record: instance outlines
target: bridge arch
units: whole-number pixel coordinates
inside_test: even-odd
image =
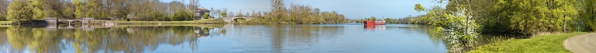
[[[248,19],[244,18],[235,18],[234,17],[233,22],[240,23],[242,23],[248,21]]]
[[[222,19],[224,20],[224,21],[228,23],[237,23],[242,22],[249,21],[254,18],[250,17],[227,17]]]

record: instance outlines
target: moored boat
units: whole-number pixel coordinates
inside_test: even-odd
[[[386,21],[365,21],[365,23],[364,21],[365,25],[386,25]]]
[[[375,25],[386,25],[386,21],[375,21]]]

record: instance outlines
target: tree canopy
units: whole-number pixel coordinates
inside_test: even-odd
[[[32,14],[34,13],[30,6],[24,1],[16,0],[18,1],[14,1],[11,3],[12,4],[8,6],[8,10],[6,19],[13,21],[22,21],[31,20],[32,18]]]
[[[590,21],[591,14],[585,14],[591,12],[591,11],[587,9],[593,8],[588,6],[593,6],[591,0],[549,0],[545,1],[539,0],[449,0],[449,1],[445,9],[438,6],[431,6],[434,7],[430,9],[426,9],[419,4],[416,4],[414,8],[417,11],[428,11],[427,18],[421,20],[427,20],[429,24],[446,26],[448,20],[442,19],[447,17],[443,16],[445,15],[456,14],[457,11],[464,10],[462,14],[470,18],[468,19],[476,20],[480,27],[477,31],[484,33],[498,33],[527,34],[531,34],[539,32],[553,32],[568,31],[575,28],[579,24],[576,24],[580,22],[595,23]],[[591,31],[592,24],[588,24],[583,26],[584,29]]]

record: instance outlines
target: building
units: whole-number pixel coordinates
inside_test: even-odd
[[[196,8],[198,9],[194,12],[196,12],[195,15],[195,19],[200,19],[204,17],[201,17],[205,14],[209,13],[210,11],[210,10],[203,8]]]

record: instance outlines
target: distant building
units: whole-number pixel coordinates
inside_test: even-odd
[[[210,12],[210,10],[203,8],[199,8],[195,11],[196,13],[195,14],[195,18],[198,19],[204,18],[202,17],[205,13],[206,14]]]

